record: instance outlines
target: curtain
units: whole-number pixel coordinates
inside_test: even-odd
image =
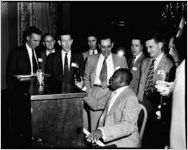
[[[17,6],[17,10],[18,26],[17,24],[18,30],[18,45],[21,45],[23,42],[23,32],[30,26],[35,26],[39,28],[42,32],[42,33],[46,33],[46,32],[50,33],[54,35],[56,34],[56,24],[57,8],[57,4],[54,2],[18,2]]]

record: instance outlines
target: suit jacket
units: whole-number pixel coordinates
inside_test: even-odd
[[[50,53],[47,57],[46,55],[46,51],[42,51],[41,53],[41,57],[43,61],[42,60],[41,69],[46,73],[52,74],[53,73],[54,61],[54,57],[55,53]]]
[[[146,80],[149,69],[151,62],[152,59],[150,58],[148,58],[144,60],[142,65],[141,68],[141,76],[139,85],[138,98],[141,102],[143,100],[144,90]],[[159,81],[158,72],[160,70],[164,70],[167,75],[168,75],[170,71],[173,67],[173,64],[168,57],[164,54],[157,68],[154,73],[154,79],[153,79],[155,83],[158,79]]]
[[[90,88],[92,88],[95,80],[96,70],[97,65],[99,58],[100,54],[96,54],[96,55],[89,56],[87,61],[86,64],[85,68],[84,81],[85,84],[87,89]],[[120,57],[115,54],[112,54],[112,57],[115,71],[118,68],[128,68],[127,61],[125,57]]]
[[[139,83],[141,75],[141,66],[144,59],[146,58],[144,54],[142,54],[136,61],[133,65],[133,61],[135,60],[132,60],[131,64],[132,64],[130,68],[131,70],[131,72],[133,76],[133,78],[131,82],[130,87],[132,88],[136,95],[137,95],[139,86]]]
[[[83,77],[84,71],[84,63],[83,56],[81,54],[77,53],[75,53],[71,52],[71,54],[70,69],[69,76],[66,78],[64,78],[63,73],[63,69],[62,58],[61,51],[57,51],[54,56],[54,65],[53,74],[54,78],[60,81],[66,82],[69,83],[73,83],[73,79],[74,75],[78,73]],[[78,64],[79,68],[80,69],[76,69],[75,67],[72,67],[72,63],[74,63]]]
[[[119,147],[138,147],[140,142],[139,137],[137,122],[139,111],[139,103],[137,98],[135,94],[131,88],[127,87],[117,98],[108,113],[107,113],[109,105],[111,93],[110,90],[106,95],[99,99],[95,99],[92,95],[93,94],[88,94],[88,97],[85,98],[85,102],[93,109],[104,109],[99,121],[98,127],[100,127],[103,131],[106,137],[105,141],[107,145],[116,144],[118,148]]]
[[[7,66],[7,77],[10,78],[14,75],[23,74],[29,74],[31,73],[31,69],[29,56],[27,50],[26,45],[22,45],[24,46],[21,46],[10,52],[8,59]]]

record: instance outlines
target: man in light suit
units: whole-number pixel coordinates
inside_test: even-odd
[[[96,36],[92,34],[93,35],[89,35],[88,38],[88,42],[89,50],[82,53],[84,58],[85,63],[87,59],[90,55],[97,54],[98,54],[97,45],[97,37]]]
[[[119,68],[121,69],[116,70],[110,80],[110,89],[113,91],[110,91],[104,96],[99,99],[95,99],[95,97],[93,97],[92,90],[84,100],[93,109],[104,109],[104,110],[100,118],[98,128],[87,137],[87,140],[93,143],[97,141],[102,137],[104,141],[107,145],[115,144],[118,148],[129,148],[133,147],[135,148],[139,146],[139,141],[140,143],[137,122],[139,111],[139,103],[137,98],[135,94],[131,88],[130,89],[129,85],[132,79],[132,75],[130,71],[129,70],[124,68]]]
[[[141,66],[144,59],[146,58],[143,52],[143,47],[141,37],[137,36],[138,37],[133,37],[131,41],[131,50],[133,57],[133,59],[131,61],[130,67],[129,67],[133,75],[133,79],[130,85],[131,89],[132,88],[136,95],[137,95],[138,91],[139,83],[141,75]]]
[[[156,91],[155,85],[157,80],[168,80],[169,73],[173,67],[173,64],[169,58],[168,59],[166,55],[164,52],[164,39],[162,35],[158,33],[153,33],[155,34],[150,34],[146,43],[147,50],[149,54],[150,58],[145,59],[142,64],[141,69],[141,77],[139,85],[138,98],[145,106],[148,112],[148,120],[146,125],[145,134],[143,138],[143,148],[164,148],[165,144],[166,141],[167,143],[168,133],[167,120],[162,120],[161,116],[164,116],[161,113],[160,107],[162,104],[161,98],[160,94]]]
[[[90,89],[92,89],[94,94],[96,98],[99,98],[105,95],[108,91],[109,80],[112,75],[113,75],[114,71],[118,69],[119,68],[128,68],[127,62],[125,57],[116,55],[111,53],[114,44],[111,39],[108,35],[104,35],[101,39],[100,41],[99,48],[101,49],[101,53],[99,54],[89,56],[87,60],[85,68],[84,81],[85,87],[87,92]],[[96,129],[99,118],[102,112],[101,110],[90,110],[90,127],[91,131],[94,131]],[[106,57],[106,65],[107,69],[106,80],[102,82],[101,81],[100,76],[103,65],[105,59]]]

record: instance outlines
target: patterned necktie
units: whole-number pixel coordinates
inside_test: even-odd
[[[147,76],[144,90],[145,94],[147,94],[152,91],[153,91],[154,85],[153,79],[154,73],[154,65],[155,59],[153,58],[151,62]]]
[[[67,57],[68,53],[65,53],[64,64],[64,75],[68,73],[69,69],[68,71],[68,55]]]
[[[32,50],[32,57],[33,69],[33,73],[36,73],[37,68],[38,70],[38,65],[34,54],[34,50]]]
[[[100,74],[100,78],[101,82],[107,82],[107,66],[106,59],[107,59],[106,56],[103,62],[103,64]]]

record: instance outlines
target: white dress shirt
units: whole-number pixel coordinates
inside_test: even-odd
[[[104,54],[100,54],[97,65],[96,70],[96,74],[94,84],[98,84],[101,85],[100,74],[103,64],[103,62],[105,58],[103,55]],[[114,71],[114,67],[112,55],[111,53],[107,58],[106,60],[107,66],[107,83],[109,86],[109,80],[110,78],[113,74],[115,70]]]
[[[47,56],[51,53],[55,53],[55,52],[54,48],[53,50],[46,50],[46,56]]]
[[[26,46],[29,57],[31,69],[31,74],[33,74],[33,67],[32,54],[32,49],[26,42]],[[35,50],[33,50],[35,59],[36,59],[37,64],[38,63],[36,55]]]
[[[71,51],[67,52],[66,52],[63,50],[61,50],[62,59],[63,69],[64,71],[64,61],[66,53],[67,53],[68,61],[68,68],[70,71],[70,67],[71,55]]]
[[[156,70],[164,54],[165,53],[161,53],[158,57],[155,58],[154,67],[154,72]]]
[[[136,56],[135,57],[134,62],[133,65],[143,53],[142,51],[141,53],[140,53]]]
[[[93,55],[93,53],[95,54],[99,54],[98,53],[97,49],[93,50],[89,49],[89,54],[92,55]]]

